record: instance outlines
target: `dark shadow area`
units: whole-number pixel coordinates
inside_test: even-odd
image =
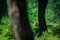
[[[2,16],[6,16],[7,14],[7,1],[5,0],[0,0],[0,23],[1,21]]]
[[[54,33],[53,31],[54,35],[60,35],[60,25],[57,25],[54,29]]]
[[[18,31],[20,33],[20,31],[21,31],[21,34],[20,35],[21,35],[21,38],[22,40],[34,40],[34,36],[30,25],[30,26],[29,19],[28,19],[28,15],[27,15],[27,3],[26,0],[19,0],[17,2],[18,3],[19,12],[20,12],[20,27],[18,27]],[[21,29],[21,30],[20,29]]]

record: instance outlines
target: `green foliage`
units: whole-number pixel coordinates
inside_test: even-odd
[[[57,35],[55,36],[52,34],[46,33],[48,32],[43,32],[43,35],[42,36],[37,38],[36,36],[36,40],[58,40],[58,36]]]
[[[56,35],[60,35],[60,24],[58,25],[54,28],[54,34]]]
[[[14,39],[13,34],[11,27],[10,21],[9,21],[8,17],[4,16],[3,15],[2,22],[0,25],[0,40],[13,40]]]

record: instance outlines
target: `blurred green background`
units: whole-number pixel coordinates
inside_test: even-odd
[[[46,14],[45,19],[46,17],[46,23],[48,27],[47,33],[46,31],[42,33],[44,34],[40,37],[37,37],[38,33],[38,25],[35,23],[38,23],[38,0],[27,0],[28,9],[27,7],[28,14],[27,12],[28,15],[31,26],[31,27],[33,31],[35,36],[35,40],[60,40],[60,0],[48,0],[48,4],[45,11],[46,11],[45,14],[46,12],[45,16]],[[3,16],[1,21],[0,24],[0,40],[14,40],[14,38],[11,25],[9,18],[7,15],[7,13],[8,12],[4,11],[5,15]],[[7,9],[6,8],[6,10],[7,10]],[[3,11],[2,10],[2,12],[3,12]]]

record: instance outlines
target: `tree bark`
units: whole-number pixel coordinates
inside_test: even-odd
[[[20,9],[20,21],[22,28],[22,40],[34,40],[34,36],[32,31],[31,28],[28,18],[27,11],[27,4],[26,0],[18,0],[18,6],[19,4],[18,8]]]
[[[26,0],[7,0],[8,8],[8,13],[11,20],[13,32],[14,32],[15,40],[34,40],[33,32],[32,32],[28,18],[27,13],[27,5]]]
[[[38,0],[38,13],[39,25],[39,36],[41,36],[43,31],[47,30],[46,22],[45,17],[45,11],[48,1],[49,0]]]

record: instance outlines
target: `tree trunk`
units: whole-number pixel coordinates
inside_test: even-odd
[[[20,11],[20,21],[22,28],[22,40],[34,40],[34,36],[32,31],[31,28],[28,18],[27,11],[27,4],[26,0],[18,0],[18,4],[19,6],[18,7]]]
[[[12,28],[14,33],[15,39],[16,40],[34,40],[33,32],[32,31],[28,20],[27,11],[27,7],[26,0],[7,0],[8,8],[8,13],[12,23]]]
[[[38,0],[38,13],[39,25],[39,36],[43,34],[41,33],[46,30],[47,30],[47,28],[45,18],[45,11],[48,1],[49,0]]]

